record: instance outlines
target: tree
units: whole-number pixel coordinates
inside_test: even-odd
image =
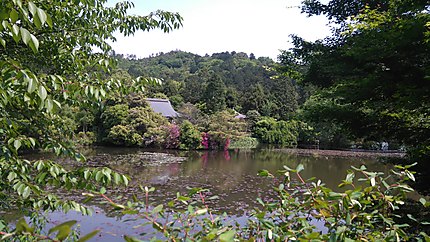
[[[267,95],[266,95],[263,87],[260,83],[256,83],[258,84],[251,86],[248,92],[245,92],[243,97],[244,101],[244,105],[243,107],[245,111],[254,110],[261,112],[262,109],[267,99]]]
[[[271,84],[270,91],[271,99],[274,104],[271,113],[273,117],[279,118],[283,120],[287,120],[292,117],[295,113],[298,107],[298,94],[295,86],[290,78],[283,77],[272,78],[273,82]]]
[[[419,170],[425,184],[427,174],[430,170],[430,84],[429,80],[430,72],[430,28],[429,2],[425,0],[407,1],[377,0],[364,0],[330,1],[326,5],[315,0],[304,2],[303,10],[309,14],[324,14],[339,26],[330,37],[312,43],[295,36],[293,38],[294,48],[279,55],[284,72],[306,84],[312,84],[321,89],[315,94],[320,102],[331,104],[320,109],[311,108],[305,111],[307,116],[320,119],[317,129],[331,132],[321,132],[333,137],[324,137],[328,140],[348,134],[348,137],[342,137],[342,143],[347,140],[374,141],[386,141],[398,143],[406,147],[410,155],[408,161],[418,161],[418,165],[415,169]],[[312,107],[314,103],[306,106]]]
[[[430,75],[429,42],[429,26],[430,18],[428,1],[360,1],[352,0],[339,2],[333,0],[324,5],[318,1],[307,1],[302,7],[308,14],[325,14],[335,22],[341,23],[339,29],[333,32],[333,36],[313,43],[307,42],[297,37],[292,37],[296,47],[289,52],[284,52],[280,57],[287,73],[295,75],[305,83],[311,83],[325,89],[318,95],[322,98],[334,101],[333,110],[343,110],[338,117],[327,112],[332,120],[348,129],[353,136],[374,140],[388,139],[397,140],[411,147],[430,143],[429,119],[430,101],[429,103],[430,85],[428,79]],[[349,17],[353,22],[347,22]]]
[[[213,113],[224,110],[226,107],[226,88],[224,83],[218,75],[212,73],[208,82],[204,95],[204,100],[206,104],[207,112],[209,113]]]
[[[108,54],[112,51],[109,41],[115,41],[114,31],[128,36],[139,30],[147,30],[159,28],[167,32],[181,25],[182,18],[176,13],[157,11],[147,16],[129,16],[126,11],[134,5],[129,2],[117,3],[115,7],[105,7],[106,0],[75,1],[43,0],[27,1],[6,0],[0,2],[0,73],[0,151],[0,195],[2,202],[0,206],[9,206],[12,202],[15,206],[33,209],[75,209],[86,213],[90,211],[73,200],[61,199],[45,189],[49,186],[51,191],[56,188],[69,189],[99,190],[102,185],[115,184],[128,184],[128,178],[107,168],[68,170],[51,161],[30,162],[19,157],[19,152],[25,149],[44,149],[59,155],[66,155],[82,161],[82,156],[74,150],[69,141],[74,131],[63,125],[60,111],[66,104],[71,107],[82,106],[100,107],[102,99],[114,92],[127,93],[131,87],[136,91],[151,83],[157,83],[156,79],[134,79],[126,87],[118,80],[107,79],[107,75],[115,64]],[[17,232],[28,232],[33,233],[31,229],[26,229]],[[96,47],[99,51],[93,52]]]

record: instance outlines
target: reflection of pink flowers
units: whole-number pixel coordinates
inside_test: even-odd
[[[224,157],[226,161],[229,161],[231,158],[229,154],[229,151],[228,150],[224,150]]]
[[[201,143],[204,148],[207,149],[209,148],[209,135],[207,133],[203,133],[202,135],[202,139]]]
[[[228,137],[227,136],[224,147],[224,151],[227,151],[229,147],[230,143],[230,138]]]
[[[201,156],[203,167],[206,167],[208,159],[208,153],[206,152]]]

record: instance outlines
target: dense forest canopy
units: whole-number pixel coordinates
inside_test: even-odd
[[[293,80],[276,72],[276,63],[268,57],[262,57],[256,58],[252,53],[249,55],[242,52],[225,52],[202,56],[181,51],[173,51],[168,53],[160,53],[151,57],[139,59],[128,58],[121,55],[115,55],[120,69],[127,72],[133,77],[142,76],[147,77],[157,77],[164,80],[162,86],[149,89],[148,95],[154,95],[158,93],[163,93],[178,107],[183,103],[211,105],[216,107],[206,107],[212,112],[230,108],[245,114],[250,110],[256,110],[263,115],[276,117],[282,119],[287,119],[292,116],[298,107],[300,89]]]
[[[296,36],[292,37],[295,47],[288,51],[284,51],[280,56],[284,71],[297,79],[302,83],[310,83],[322,89],[307,101],[303,108],[305,117],[311,120],[333,122],[355,137],[376,140],[395,140],[412,147],[430,145],[430,56],[429,1],[358,1],[354,0],[342,1],[330,1],[326,4],[316,1],[305,1],[302,10],[310,15],[324,14],[338,24],[332,35],[323,40],[308,42]]]

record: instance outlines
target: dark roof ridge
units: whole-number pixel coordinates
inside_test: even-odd
[[[159,101],[166,102],[170,102],[170,100],[168,99],[154,98],[146,98],[147,101]]]

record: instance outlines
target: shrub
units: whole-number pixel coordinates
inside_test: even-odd
[[[160,148],[164,147],[166,138],[168,135],[168,130],[164,127],[166,126],[162,126],[158,127],[152,127],[148,128],[147,132],[144,133],[144,146],[151,146]]]
[[[224,149],[224,150],[228,149],[229,143],[230,143],[230,139],[229,135],[225,134],[226,133],[215,131],[210,131],[207,133],[208,137],[208,141],[209,145],[208,148],[211,149],[215,150],[218,149]]]
[[[128,115],[129,109],[127,105],[125,104],[117,104],[113,106],[108,106],[102,115],[103,128],[106,130],[109,130],[116,125],[123,124],[126,120]]]
[[[159,113],[155,113],[150,107],[136,107],[130,109],[127,118],[127,123],[131,125],[138,133],[143,134],[150,128],[154,128],[163,126],[167,126],[169,123],[167,119],[160,114]]]
[[[92,132],[79,132],[75,137],[75,142],[80,145],[85,146],[89,146],[96,142],[96,137],[94,133]]]
[[[180,130],[177,124],[171,124],[169,125],[164,127],[167,131],[167,136],[164,143],[164,147],[168,149],[175,149],[179,148],[180,142]]]
[[[275,144],[288,147],[296,147],[300,128],[298,122],[293,120],[291,121],[277,121],[276,119],[269,117],[265,117],[256,123],[253,131],[253,135],[257,138],[264,143],[271,144]]]
[[[117,125],[113,127],[112,127],[108,135],[108,139],[110,140],[112,144],[118,145],[131,146],[141,146],[143,141],[143,140],[142,136],[135,132],[135,131],[132,126],[128,125]]]
[[[231,137],[238,137],[246,135],[247,124],[244,120],[235,118],[235,113],[231,111],[226,110],[218,112],[209,116],[207,127],[203,127],[208,131],[216,132],[220,132]]]
[[[185,121],[181,124],[180,131],[180,138],[179,136],[180,144],[180,148],[183,149],[196,149],[200,147],[201,142],[202,138],[200,133],[197,128],[193,126],[191,122],[187,121]]]

